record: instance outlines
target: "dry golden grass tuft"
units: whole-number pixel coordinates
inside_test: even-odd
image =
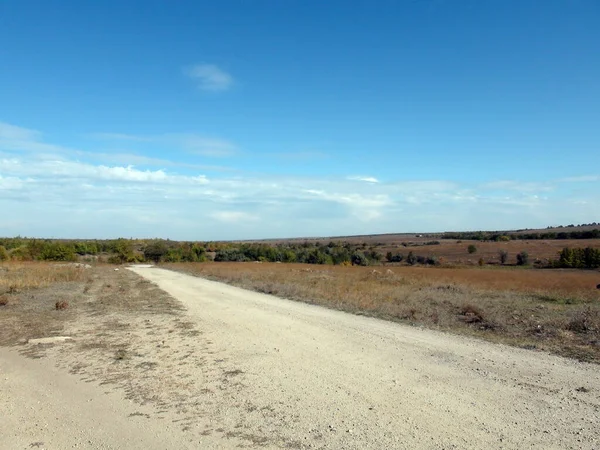
[[[600,293],[596,288],[600,273],[591,271],[518,269],[512,268],[480,268],[364,267],[321,266],[296,264],[242,263],[182,263],[164,265],[168,268],[225,282],[249,289],[282,297],[325,306],[358,314],[368,315],[465,334],[474,335],[498,342],[544,350],[585,360],[600,362]]]

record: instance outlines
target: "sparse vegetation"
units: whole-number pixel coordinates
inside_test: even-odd
[[[359,266],[352,267],[269,264],[216,263],[212,264],[174,264],[166,267],[230,283],[241,287],[296,300],[318,304],[355,313],[370,315],[466,334],[474,335],[497,342],[542,349],[563,355],[600,362],[600,348],[595,344],[600,338],[600,328],[597,321],[600,313],[600,306],[597,302],[596,275],[592,272],[579,271],[563,272],[558,277],[553,271],[535,270],[482,270],[478,268],[436,269],[403,266],[381,271]]]

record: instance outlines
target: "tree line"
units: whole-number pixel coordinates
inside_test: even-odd
[[[564,248],[560,253],[558,259],[551,262],[551,267],[584,269],[593,269],[600,268],[600,249],[591,248],[590,246],[585,248]]]
[[[442,239],[470,240],[483,241],[495,241],[500,242],[514,240],[546,240],[587,239],[596,239],[600,238],[600,228],[591,230],[555,232],[551,231],[545,232],[516,233],[480,231],[472,232],[447,232],[442,234]]]

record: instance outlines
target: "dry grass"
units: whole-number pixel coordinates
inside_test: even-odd
[[[77,315],[76,307],[81,301],[83,287],[90,282],[92,277],[90,270],[70,264],[65,264],[42,262],[11,262],[0,264],[0,319],[0,345],[14,345],[21,341],[33,338],[45,337],[59,334],[64,325],[65,321],[73,320]]]
[[[45,287],[56,283],[65,282],[77,282],[86,281],[89,277],[89,273],[83,268],[73,264],[63,263],[33,262],[12,262],[0,264],[0,294],[5,293],[13,293],[28,289]]]
[[[376,249],[385,255],[389,250],[393,253],[402,253],[406,256],[411,249],[416,255],[435,256],[447,263],[477,264],[480,258],[487,264],[500,264],[499,251],[504,249],[508,254],[507,264],[516,264],[516,255],[523,250],[529,254],[531,264],[536,259],[544,261],[558,258],[558,253],[565,247],[575,248],[582,247],[600,248],[600,239],[592,239],[586,240],[520,240],[504,242],[483,242],[466,240],[462,241],[450,240],[440,240],[440,245],[421,245],[414,247],[403,247],[400,242],[387,243],[382,241],[382,245]],[[421,244],[429,240],[423,238],[407,239],[405,242],[416,244]],[[468,245],[475,245],[477,252],[473,254],[468,254]]]
[[[226,282],[242,287],[287,298],[321,305],[359,314],[370,315],[464,334],[475,335],[494,341],[544,350],[585,360],[600,362],[600,293],[596,288],[600,273],[588,271],[465,268],[461,269],[404,267],[351,267],[256,263],[187,263],[165,265],[169,268]]]

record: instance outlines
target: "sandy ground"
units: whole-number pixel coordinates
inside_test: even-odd
[[[61,332],[72,339],[52,344],[30,344],[0,350],[0,449],[39,448],[271,448],[392,449],[535,448],[600,448],[600,372],[597,366],[526,350],[517,349],[297,303],[178,273],[150,267],[137,267],[131,269],[171,295],[165,297],[157,287],[144,285],[132,272],[115,275],[122,296],[131,296],[128,309],[101,311],[98,302],[106,302],[101,284],[90,289],[85,300]],[[136,282],[144,294],[137,297],[128,290]],[[26,359],[22,353],[39,359]]]

